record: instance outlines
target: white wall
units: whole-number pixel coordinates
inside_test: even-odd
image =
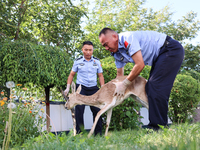
[[[50,104],[50,125],[52,126],[51,131],[52,132],[69,131],[72,129],[73,129],[73,123],[71,114],[71,110],[69,110],[65,109],[64,104]],[[84,120],[85,129],[91,129],[93,124],[93,118],[92,113],[89,106],[87,106],[85,107]],[[148,114],[148,110],[144,107],[142,107],[140,111],[140,115],[144,118],[141,118],[141,123],[142,121],[143,125],[148,125],[149,121],[148,119],[149,115]],[[47,112],[46,111],[46,106],[41,107]],[[45,118],[46,117],[44,113],[43,114],[39,114],[41,115]],[[172,123],[170,119],[168,119],[168,123]],[[46,130],[46,126],[45,126],[43,130]]]
[[[144,107],[143,106],[140,110],[140,115],[144,118],[141,118],[141,123],[142,121],[143,125],[148,125],[149,123],[149,116],[148,109]],[[168,117],[168,124],[171,124],[172,122]]]
[[[72,129],[73,129],[73,123],[71,114],[71,110],[69,110],[65,109],[64,104],[50,104],[50,126],[52,126],[51,131],[52,132],[68,131]],[[84,117],[84,121],[85,129],[91,129],[93,124],[93,119],[92,112],[90,110],[89,106],[86,106],[85,109]],[[44,118],[46,117],[44,113],[40,113]],[[46,113],[46,106],[45,106],[41,108],[45,109],[44,110]],[[43,130],[46,130],[46,126],[45,126]]]

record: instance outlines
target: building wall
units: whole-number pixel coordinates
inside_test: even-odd
[[[71,114],[71,110],[67,110],[64,106],[64,104],[59,104],[59,103],[57,104],[50,104],[50,125],[52,126],[51,128],[51,132],[69,131],[73,129],[73,123]],[[84,120],[84,126],[86,130],[91,129],[93,124],[93,118],[92,113],[89,106],[87,106],[85,107]],[[140,110],[140,115],[144,118],[141,118],[141,123],[142,121],[143,125],[148,125],[149,122],[148,117],[148,110],[144,107],[143,106]],[[45,114],[41,114],[39,115],[43,115],[44,119],[46,117]],[[169,124],[172,123],[170,119],[168,120]],[[46,112],[46,107],[42,107]],[[46,130],[46,126],[42,129],[45,130]]]

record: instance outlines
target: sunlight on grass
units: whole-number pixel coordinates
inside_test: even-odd
[[[192,150],[196,150],[200,148],[200,133],[199,135],[200,123],[194,124],[189,124],[185,124],[177,125],[173,125],[168,129],[164,129],[157,132],[152,131],[148,131],[147,129],[132,130],[114,131],[109,132],[108,136],[104,137],[105,136],[95,136],[97,137],[92,136],[91,138],[87,138],[87,133],[81,134],[74,137],[72,131],[68,134],[64,134],[57,136],[53,135],[52,133],[45,136],[36,137],[41,140],[32,139],[27,141],[23,146],[24,149],[41,149],[45,148],[66,150],[67,149],[71,150],[72,149],[81,150],[85,149],[90,150],[130,150],[134,149],[143,150],[158,150],[156,149],[162,150],[166,150],[170,149],[171,150],[175,149],[182,150],[187,149]],[[15,149],[20,149],[19,147]]]

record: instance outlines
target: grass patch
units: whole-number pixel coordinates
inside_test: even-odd
[[[182,150],[186,149],[192,150],[196,150],[200,148],[200,132],[199,134],[200,127],[200,123],[193,124],[189,124],[185,123],[180,125],[173,125],[168,129],[164,129],[160,131],[156,132],[147,129],[131,130],[115,131],[109,132],[108,136],[104,137],[105,136],[99,136],[88,138],[86,133],[78,135],[74,137],[72,131],[67,135],[64,133],[56,137],[53,133],[43,135],[25,142],[22,147],[16,147],[12,149],[22,149],[27,150],[31,149],[35,150],[46,149],[72,150],[113,150],[130,150],[134,149],[143,150]]]

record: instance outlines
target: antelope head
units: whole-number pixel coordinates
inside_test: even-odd
[[[72,92],[73,93],[69,94],[68,98],[69,97],[65,104],[65,106],[67,109],[71,109],[75,107],[78,103],[77,104],[77,99],[76,98],[77,94],[79,94],[81,90],[81,86],[80,84],[78,88],[76,92],[76,86],[74,82],[72,82],[71,86],[71,90]]]

